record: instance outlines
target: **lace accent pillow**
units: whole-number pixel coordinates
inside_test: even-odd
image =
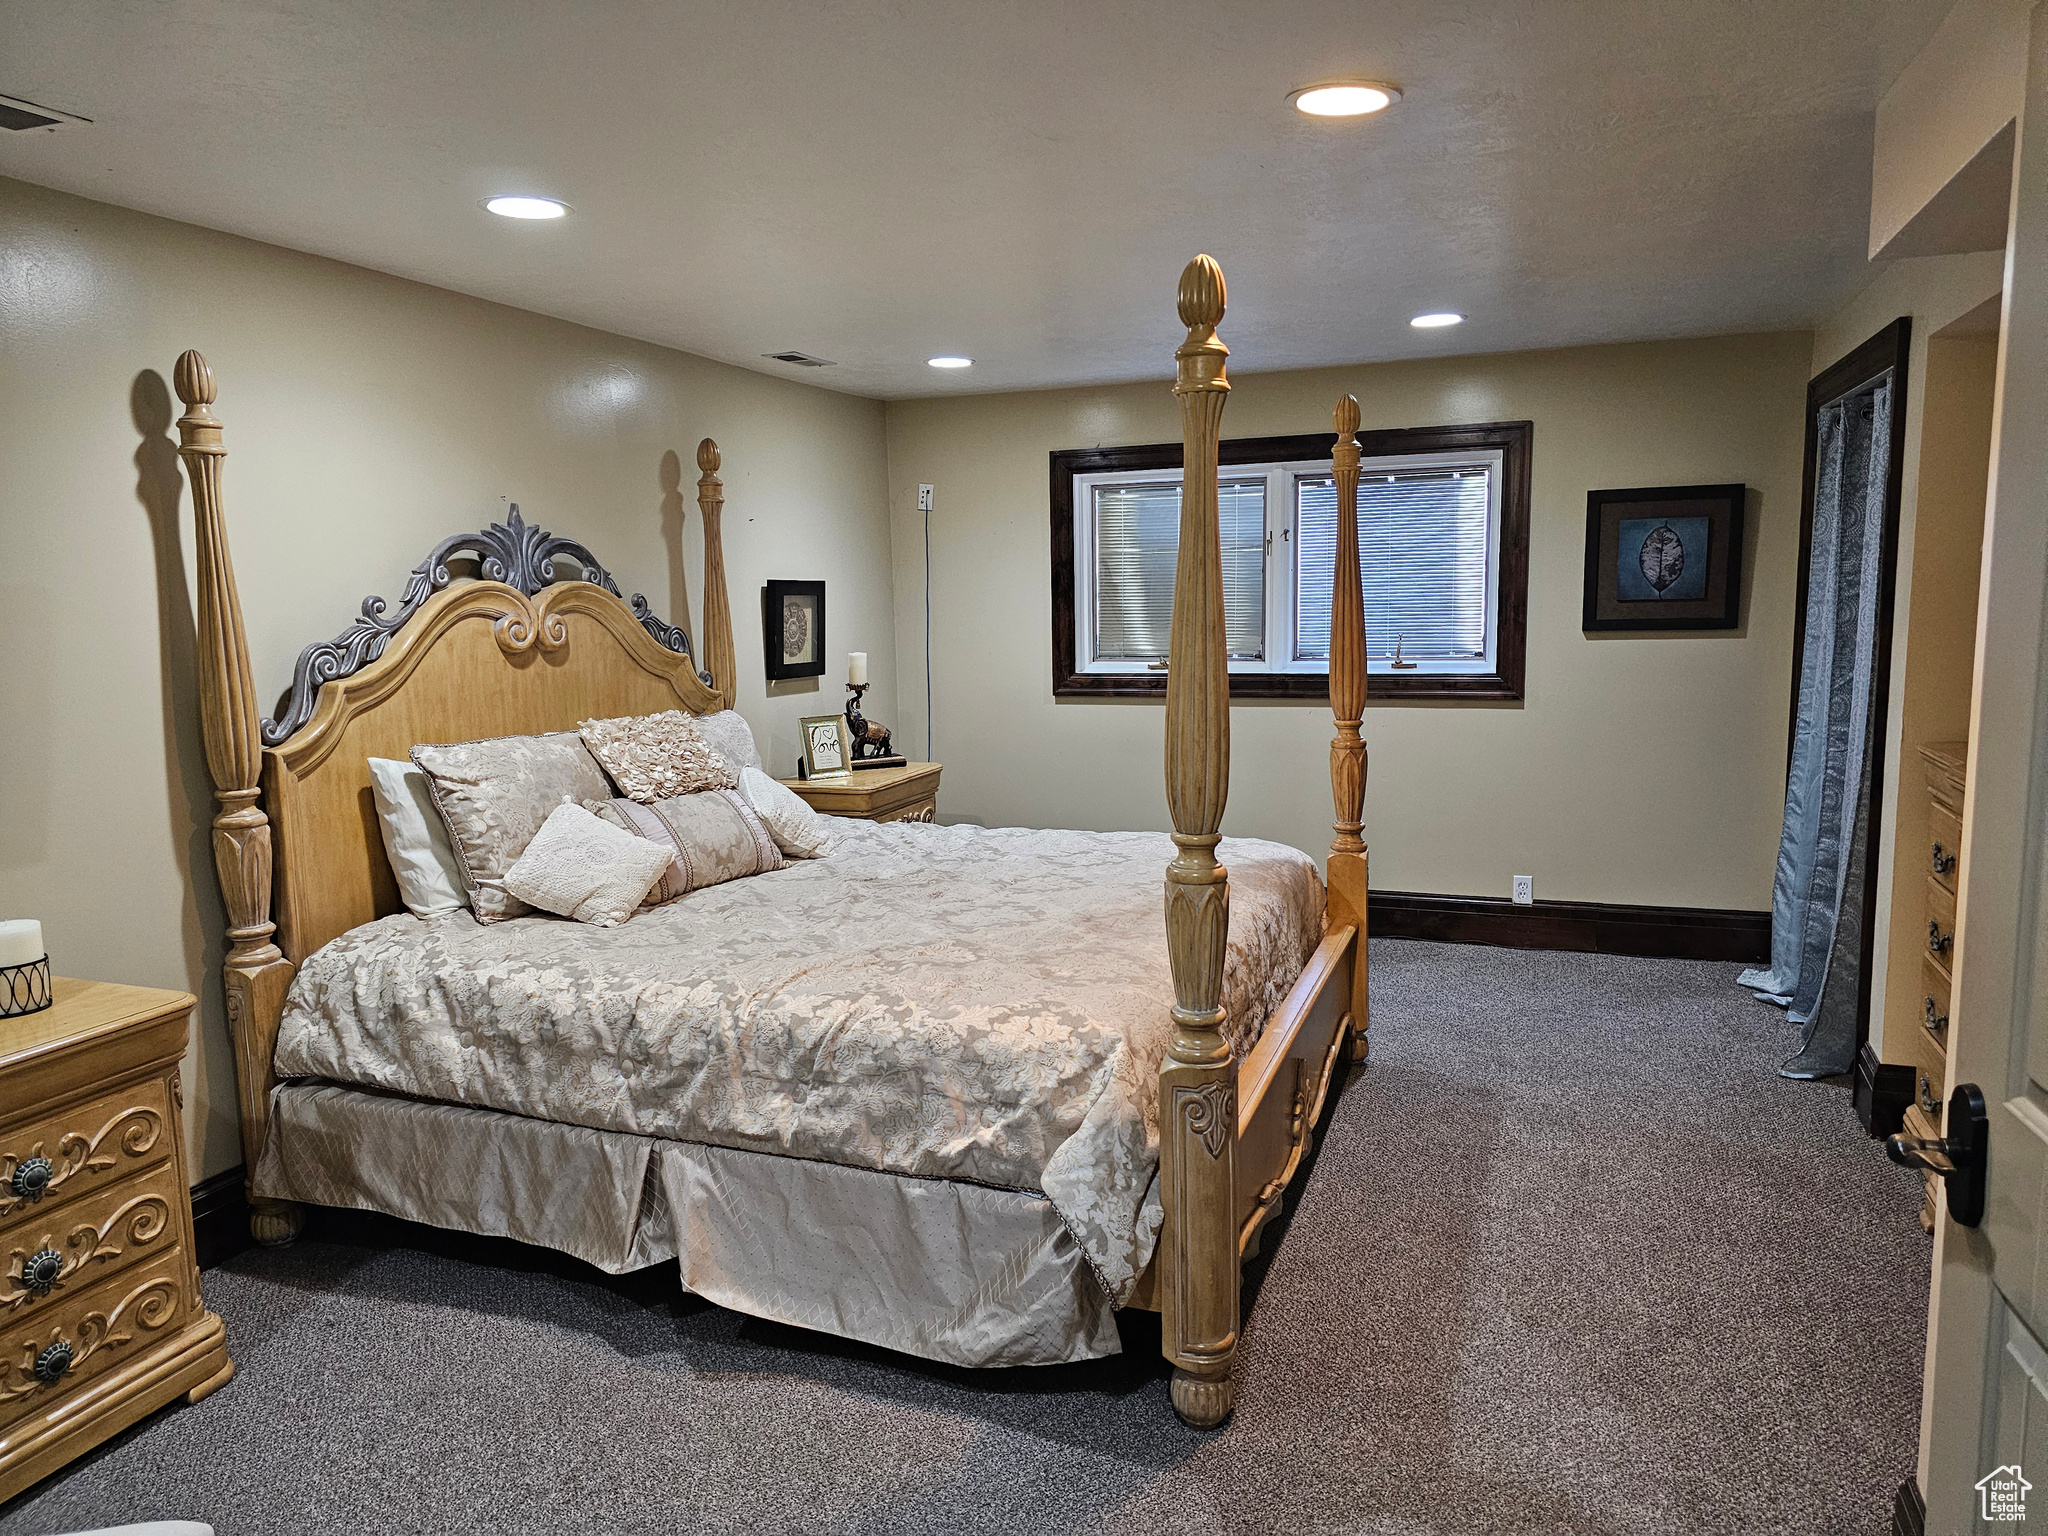
[[[678,709],[647,716],[587,720],[579,723],[579,736],[625,798],[645,803],[696,792],[736,787],[737,778],[733,767],[719,754],[691,717]]]
[[[779,850],[788,857],[805,859],[821,857],[829,853],[832,841],[827,818],[810,806],[802,797],[757,768],[742,768],[740,790],[767,827]]]
[[[750,728],[744,717],[734,710],[722,710],[712,714],[695,717],[694,722],[700,732],[720,755],[737,771],[750,767],[760,769],[763,763]]]
[[[566,799],[575,804],[610,792],[603,770],[574,733],[503,737],[459,744],[414,746],[410,757],[426,776],[435,806],[448,830],[479,923],[490,923],[526,914],[528,905],[505,888],[504,878],[553,811]]]
[[[506,889],[538,909],[606,928],[626,923],[670,864],[668,848],[624,831],[575,804],[558,805],[505,876]]]
[[[777,844],[758,814],[736,789],[719,789],[663,799],[650,805],[627,799],[585,802],[584,807],[614,825],[669,849],[672,857],[665,871],[646,896],[644,905],[653,906],[677,899],[692,890],[784,867]]]

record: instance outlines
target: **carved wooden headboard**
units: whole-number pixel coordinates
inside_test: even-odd
[[[198,549],[200,695],[208,765],[216,788],[215,855],[228,915],[225,1000],[235,1047],[246,1167],[254,1169],[267,1129],[276,1036],[285,995],[298,963],[349,928],[401,909],[370,792],[369,757],[406,758],[414,745],[575,728],[579,719],[676,709],[706,714],[733,705],[737,677],[722,553],[720,455],[710,438],[697,448],[705,556],[703,671],[683,630],[658,618],[639,594],[629,601],[585,546],[525,524],[514,506],[506,523],[445,539],[413,569],[396,612],[373,596],[343,634],[302,651],[277,719],[260,719],[222,510],[220,467],[225,455],[213,374],[200,353],[187,351],[175,368],[182,455],[192,482]],[[262,1241],[287,1242],[299,1226],[297,1208],[252,1199],[252,1229]]]
[[[370,791],[369,757],[406,758],[415,744],[574,729],[579,720],[678,708],[709,714],[725,704],[693,666],[687,634],[655,617],[637,594],[628,609],[611,578],[583,547],[524,525],[515,506],[507,523],[445,541],[414,570],[405,601],[388,621],[381,601],[372,597],[348,632],[302,653],[282,719],[263,722],[263,802],[274,830],[277,942],[294,966],[350,928],[402,909]],[[450,568],[465,555],[474,555],[483,578],[462,580]]]

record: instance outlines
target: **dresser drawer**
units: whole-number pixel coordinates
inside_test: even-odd
[[[29,1223],[44,1209],[114,1183],[172,1157],[174,1136],[165,1080],[151,1078],[0,1133],[0,1236],[11,1237],[18,1223]]]
[[[1947,1062],[1944,1051],[1923,1028],[1914,1028],[1897,1058],[1912,1067],[1915,1075],[1913,1101],[1925,1116],[1938,1125],[1943,1115],[1946,1099]]]
[[[42,1409],[108,1370],[172,1337],[189,1315],[191,1264],[181,1245],[171,1244],[143,1264],[114,1275],[28,1316],[0,1324],[0,1427]]]
[[[1940,968],[1944,975],[1952,975],[1956,912],[1955,894],[1930,877],[1925,884],[1926,906],[1926,925],[1923,931],[1927,956]]]
[[[1946,1054],[1949,1037],[1951,983],[1949,974],[1927,957],[1922,958],[1922,1003],[1919,1020],[1923,1034]]]
[[[1961,827],[1959,817],[1937,802],[1929,805],[1929,875],[1951,893],[1956,890],[1961,841]]]
[[[188,1193],[178,1187],[176,1165],[166,1163],[149,1172],[93,1189],[78,1199],[54,1203],[47,1199],[17,1216],[6,1236],[0,1238],[0,1328],[58,1307],[73,1294],[178,1242],[182,1228],[182,1207]]]

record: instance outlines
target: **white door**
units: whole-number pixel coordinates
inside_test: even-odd
[[[2006,276],[2006,309],[1994,432],[1992,489],[1979,613],[1952,1041],[1951,1084],[1980,1084],[1989,1112],[1988,1178],[1983,1221],[1974,1229],[1947,1218],[1937,1230],[1919,1475],[1930,1536],[1983,1530],[2048,1529],[2048,1172],[2048,4],[2034,10]]]

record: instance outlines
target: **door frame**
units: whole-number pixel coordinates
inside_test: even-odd
[[[2028,72],[2019,129],[2003,281],[2004,304],[1993,411],[1992,456],[1978,612],[1958,902],[1950,1058],[1952,1083],[1977,1082],[1992,1105],[1987,1212],[1981,1228],[1963,1228],[1943,1216],[1936,1229],[1917,1482],[1923,1503],[1902,1489],[1895,1530],[1924,1511],[1925,1528],[1945,1533],[1976,1528],[1974,1489],[1993,1405],[2003,1300],[1993,1274],[2000,1244],[2032,1238],[2035,1254],[2008,1253],[2007,1266],[2037,1257],[2041,1247],[2041,1142],[2015,1117],[2039,1116],[2038,1076],[2028,1058],[2029,1035],[2048,1032],[2048,1008],[2036,997],[2048,959],[2039,952],[2048,844],[2039,823],[2048,795],[2048,631],[2048,439],[2038,428],[2048,416],[2048,190],[2048,5],[2029,17]]]
[[[1900,316],[1812,379],[1807,388],[1801,526],[1796,581],[1787,748],[1787,785],[1796,740],[1805,641],[1817,480],[1818,412],[1831,403],[1871,384],[1889,371],[1893,381],[1889,410],[1889,447],[1881,544],[1871,727],[1870,804],[1865,826],[1863,913],[1856,1010],[1858,1051],[1869,1041],[1880,860],[1876,857],[1885,799],[1886,737],[1888,732],[1893,620],[1896,595],[1911,342],[1911,317]]]

